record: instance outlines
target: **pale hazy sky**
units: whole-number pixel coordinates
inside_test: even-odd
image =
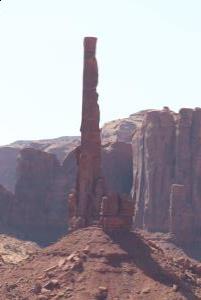
[[[83,44],[83,36],[98,36],[97,54],[99,69],[99,102],[101,110],[101,124],[110,120],[122,117],[143,109],[167,106],[176,111],[181,107],[194,107],[201,106],[201,0],[1,0],[0,6],[0,144],[4,144],[21,139],[33,139],[57,137],[65,135],[75,135],[79,134],[82,86]]]

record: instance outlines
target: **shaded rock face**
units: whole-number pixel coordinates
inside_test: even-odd
[[[6,188],[14,193],[16,181],[16,175],[17,157],[21,150],[27,148],[32,148],[56,155],[57,159],[63,164],[63,162],[68,160],[67,157],[73,155],[70,153],[80,145],[80,136],[69,137],[71,136],[66,136],[53,139],[49,139],[32,141],[17,141],[7,146],[0,147],[0,184],[4,185]],[[101,131],[101,135],[102,145],[108,147],[113,144],[119,142],[129,144],[131,144],[134,131],[141,125],[143,118],[147,111],[143,111],[131,115],[127,118],[116,120],[106,123],[103,127]],[[70,181],[74,181],[74,179],[69,177]]]
[[[0,166],[1,164],[0,173],[0,184],[6,187],[9,191],[13,192],[15,191],[16,177],[17,157],[21,150],[27,148],[31,148],[53,154],[55,154],[60,163],[64,163],[63,162],[68,154],[80,144],[80,137],[72,137],[66,136],[68,137],[62,137],[54,139],[41,140],[35,141],[18,141],[11,144],[7,146],[0,147]]]
[[[17,181],[15,191],[16,202],[13,207],[15,218],[12,225],[21,232],[24,233],[24,237],[28,239],[35,240],[39,242],[47,243],[61,235],[67,230],[66,220],[67,210],[66,178],[58,161],[54,155],[30,148],[22,150],[18,159],[17,172]]]
[[[174,228],[174,232],[176,233],[175,227],[179,226],[178,231],[184,228],[183,232],[187,232],[192,231],[200,236],[201,230],[201,155],[201,109],[195,109],[195,110],[183,108],[176,114],[166,109],[161,111],[155,111],[147,112],[141,127],[135,133],[133,139],[133,185],[132,194],[135,205],[135,215],[134,220],[135,226],[149,230],[158,231],[169,231],[169,228]],[[179,211],[183,208],[183,217],[182,222],[186,225],[182,225],[172,217],[178,215],[178,220],[182,219]],[[177,188],[177,185],[182,185],[182,188]],[[192,213],[194,217],[192,222]]]
[[[15,148],[9,147],[0,147],[0,184],[2,184],[7,189],[11,191],[12,192],[14,192],[14,189],[16,181],[16,174],[17,158],[17,154],[18,156],[20,150]]]
[[[133,180],[132,181],[133,176],[132,169],[132,149],[131,145],[121,142],[116,142],[118,143],[113,143],[102,146],[101,156],[102,160],[101,165],[102,173],[106,183],[106,188],[108,192],[116,192],[120,194],[130,194],[131,189]],[[62,168],[65,175],[67,179],[67,183],[68,191],[74,190],[76,187],[77,161],[76,163],[76,149],[70,153],[64,161]]]
[[[76,188],[76,176],[78,171],[77,158],[77,152],[79,148],[80,147],[76,148],[66,157],[66,158],[63,163],[62,168],[63,172],[65,175],[67,179],[66,183],[67,185],[67,189],[68,193],[75,190]]]
[[[13,203],[14,205],[15,199],[14,194],[9,191],[4,187],[1,184],[0,186],[0,229],[6,228],[10,226],[11,220],[10,220],[12,213]]]
[[[120,194],[130,194],[132,186],[132,148],[130,144],[125,143],[121,142],[116,142],[118,143],[113,143],[102,147],[102,168],[104,177],[107,184],[107,190],[110,192],[116,192]]]

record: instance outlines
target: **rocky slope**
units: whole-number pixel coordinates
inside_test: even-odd
[[[137,233],[132,232],[128,233],[118,233],[109,236],[99,228],[95,227],[90,227],[75,232],[69,235],[54,245],[38,252],[16,266],[5,264],[0,265],[0,298],[22,300],[28,299],[55,300],[64,299],[83,300],[94,299],[123,300],[127,299],[134,300],[143,299],[179,300],[190,299],[192,300],[201,299],[201,270],[198,262],[182,257],[177,257],[173,258],[173,250],[166,251],[157,242],[153,241],[147,236]]]
[[[36,254],[39,250],[40,249],[38,245],[32,242],[27,242],[5,235],[0,234],[0,268],[4,266],[16,265],[25,260],[26,260]]]

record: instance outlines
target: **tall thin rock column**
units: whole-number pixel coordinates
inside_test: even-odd
[[[98,95],[96,89],[98,82],[98,69],[95,55],[96,53],[96,45],[97,39],[93,37],[88,37],[84,39],[84,60],[83,83],[82,119],[81,126],[81,144],[76,153],[78,167],[76,187],[75,191],[69,195],[68,202],[68,218],[69,230],[76,230],[76,229],[97,223],[106,231],[111,231],[120,229],[129,230],[132,224],[133,210],[133,203],[128,201],[127,197],[120,197],[119,193],[108,194],[106,191],[104,179],[101,173],[101,141],[99,123],[100,115],[98,101]]]
[[[71,195],[69,203],[76,202],[76,218],[74,218],[77,223],[74,227],[81,227],[93,224],[93,222],[99,219],[99,216],[101,201],[103,194],[103,180],[101,176],[101,143],[99,123],[100,115],[98,101],[98,95],[96,89],[98,82],[98,70],[96,58],[96,45],[97,39],[93,37],[86,37],[84,40],[84,59],[83,82],[82,114],[81,131],[81,144],[77,151],[77,160],[78,168],[76,188],[76,198]]]

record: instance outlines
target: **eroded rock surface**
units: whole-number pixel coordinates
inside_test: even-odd
[[[11,219],[13,206],[15,202],[15,198],[14,194],[7,190],[4,186],[0,185],[0,230],[1,230],[10,226],[12,220]]]
[[[98,95],[96,89],[98,82],[98,70],[96,58],[96,45],[97,39],[93,37],[86,37],[84,40],[84,59],[83,82],[82,114],[81,129],[80,127],[81,135],[81,144],[76,152],[76,156],[78,168],[76,183],[77,211],[77,217],[81,219],[82,227],[93,223],[93,221],[98,219],[101,198],[104,192],[102,187],[101,160],[101,143],[99,123],[100,118],[100,114],[98,102]]]
[[[16,239],[16,238],[0,234],[0,266],[8,264],[17,264],[29,258],[34,254],[36,254],[39,249],[40,249],[35,243],[31,242],[27,242],[20,240]]]
[[[107,190],[110,192],[116,192],[120,194],[130,194],[132,186],[132,149],[131,144],[126,143],[122,142],[115,142],[117,143],[112,143],[102,146],[102,168],[104,177],[107,184]]]
[[[183,232],[183,240],[189,240],[189,232],[193,232],[197,237],[200,235],[201,195],[201,114],[201,109],[197,108],[193,109],[182,108],[177,115],[166,108],[160,111],[151,111],[147,112],[141,127],[136,130],[133,139],[133,188],[132,193],[135,204],[135,226],[153,231],[162,231],[167,232],[171,228],[179,238],[179,233]],[[183,186],[179,194],[177,187],[178,185]]]
[[[187,197],[186,199],[185,185],[174,184],[171,186],[170,199],[170,233],[174,234],[176,238],[177,242],[183,243],[184,242],[188,241],[189,243],[193,241],[194,237],[193,228],[193,216],[191,204],[186,201]]]
[[[138,130],[134,136],[133,141],[133,182],[134,180],[133,192],[134,202],[136,203],[135,220],[135,225],[148,230],[156,230],[163,231],[168,230],[169,193],[169,189],[173,179],[174,163],[174,151],[175,125],[173,115],[168,111],[152,111],[147,113],[143,122],[142,127]]]
[[[85,300],[92,299],[119,299],[123,300],[130,299],[140,300],[153,299],[168,300],[172,299],[179,300],[200,299],[201,295],[200,284],[200,264],[185,257],[175,257],[175,251],[166,250],[162,248],[159,242],[150,240],[150,236],[146,237],[142,235],[131,232],[125,232],[121,234],[107,235],[102,229],[92,226],[75,232],[65,237],[57,243],[43,250],[39,250],[37,254],[33,257],[16,266],[12,266],[0,268],[0,299],[44,299],[48,300],[65,299]]]
[[[58,161],[54,155],[30,148],[22,150],[18,159],[17,174],[17,181],[15,191],[15,195],[16,201],[14,205],[14,210],[13,215],[16,218],[13,224],[19,231],[24,233],[26,238],[39,241],[47,242],[52,240],[68,230],[67,229],[66,221],[67,209],[66,178]]]
[[[17,141],[7,146],[0,146],[0,161],[1,165],[0,172],[0,184],[1,184],[14,193],[16,181],[16,173],[17,157],[21,150],[27,148],[32,148],[56,155],[61,164],[65,163],[65,168],[71,169],[72,177],[69,174],[69,181],[74,182],[75,176],[75,172],[72,172],[72,164],[76,165],[76,160],[72,163],[72,153],[80,144],[80,138],[81,137],[77,136],[72,137],[68,136],[52,139],[40,140],[32,141],[34,140],[26,141]],[[109,153],[113,147],[113,144],[119,143],[125,143],[131,145],[133,133],[141,124],[146,111],[142,111],[131,115],[128,118],[116,120],[106,123],[103,127],[101,131],[101,135],[102,145],[105,148],[110,148]],[[71,159],[70,166],[68,166],[69,159],[70,161]],[[70,188],[74,185],[69,184]],[[132,163],[131,166],[132,169]]]

